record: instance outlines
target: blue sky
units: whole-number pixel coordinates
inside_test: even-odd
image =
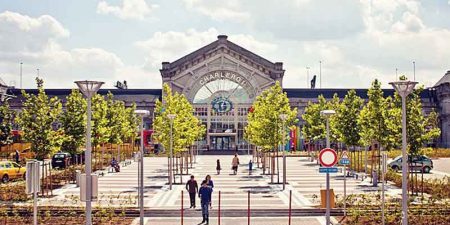
[[[427,86],[433,85],[450,67],[450,1],[381,0],[374,1],[366,0],[288,0],[278,1],[256,0],[98,0],[74,0],[70,1],[46,0],[35,1],[25,0],[0,0],[0,75],[7,83],[19,86],[19,62],[23,62],[24,88],[35,87],[34,79],[37,67],[48,88],[74,88],[73,81],[80,79],[99,79],[105,81],[110,88],[116,80],[127,80],[131,88],[161,88],[159,69],[162,61],[172,61],[215,40],[218,34],[227,34],[230,40],[270,60],[284,62],[285,72],[284,87],[305,87],[307,83],[306,67],[310,67],[310,75],[317,74],[322,60],[323,87],[337,88],[368,87],[372,79],[379,78],[387,88],[387,82],[395,80],[395,69],[412,79],[412,61],[416,62],[416,79]]]

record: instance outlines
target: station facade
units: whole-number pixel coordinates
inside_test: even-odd
[[[200,150],[234,151],[236,149],[243,151],[251,150],[252,146],[244,140],[244,129],[247,124],[247,114],[256,97],[263,91],[272,86],[278,81],[282,84],[285,71],[281,62],[272,62],[247,50],[228,40],[226,35],[219,35],[217,40],[173,62],[163,62],[160,71],[163,83],[167,83],[174,91],[184,94],[193,105],[195,116],[199,117],[207,129],[207,134],[197,145]],[[442,133],[440,138],[435,144],[441,147],[450,147],[450,70],[437,82],[434,87],[425,89],[421,94],[425,114],[435,109],[439,114],[439,121]],[[146,109],[153,113],[156,100],[162,97],[161,89],[100,89],[99,94],[113,93],[116,99],[124,101],[126,105],[137,104],[138,109]],[[292,107],[298,107],[299,131],[304,124],[301,117],[309,101],[315,102],[320,94],[330,100],[335,93],[342,99],[349,89],[325,89],[291,88],[284,90],[287,94]],[[19,89],[9,88],[8,93],[17,97],[10,100],[11,106],[17,110],[21,109],[23,99]],[[47,89],[46,93],[50,96],[58,96],[64,104],[66,96],[70,94],[71,89]],[[357,95],[367,100],[367,89],[356,89]],[[145,119],[146,127],[151,129],[153,118],[152,114]],[[296,149],[302,149],[302,138],[298,132]],[[385,89],[383,93],[387,96],[394,94],[394,89]],[[30,93],[37,92],[36,88],[24,90]]]

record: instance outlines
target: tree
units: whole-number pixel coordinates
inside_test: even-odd
[[[360,97],[356,95],[356,90],[349,90],[343,100],[341,105],[336,109],[336,115],[333,120],[334,124],[335,132],[338,133],[339,141],[344,143],[347,147],[353,147],[353,152],[355,151],[354,147],[358,145],[361,139],[360,134],[360,128],[357,119],[359,115],[364,102]],[[357,162],[352,162],[352,168],[357,169],[355,165],[359,166],[359,155],[357,155],[356,158],[354,156],[353,160],[357,159]]]
[[[289,132],[285,132],[287,127],[291,127],[297,123],[297,108],[291,109],[287,95],[283,90],[279,82],[278,81],[275,85],[264,91],[256,99],[248,115],[248,124],[245,128],[245,138],[252,144],[263,148],[261,149],[266,152],[271,150],[276,152],[278,156],[278,152],[277,147],[289,140]],[[280,117],[283,113],[287,116],[285,121],[281,121]],[[279,182],[279,168],[278,157],[277,158],[277,166],[278,170],[277,175]],[[273,181],[273,177],[275,166],[272,166],[271,178]],[[270,164],[274,165],[274,162]]]
[[[83,97],[79,90],[73,89],[71,93],[67,98],[67,100],[64,113],[61,114],[60,118],[62,129],[67,137],[62,144],[62,148],[63,150],[72,154],[76,154],[79,153],[80,147],[84,146],[85,141],[86,129],[86,109],[87,105],[86,101]]]
[[[5,100],[0,107],[0,147],[3,146],[7,145],[12,143],[12,134],[11,134],[14,115],[15,115],[14,111],[10,109],[8,102]]]
[[[171,122],[167,115],[172,114],[176,115],[172,124],[172,142],[173,152],[175,155],[179,155],[187,150],[189,146],[193,145],[199,136],[203,136],[206,129],[200,122],[200,120],[193,115],[193,107],[185,97],[184,95],[177,93],[173,94],[171,89],[167,84],[163,84],[163,92],[162,101],[157,100],[154,115],[155,113],[153,128],[154,126],[154,136],[157,141],[162,144],[165,149],[170,149],[171,141],[170,132],[171,134]],[[171,165],[173,165],[173,158],[172,161]],[[174,168],[169,168],[170,170]]]
[[[305,109],[305,111],[302,117],[305,122],[305,124],[302,130],[303,134],[306,138],[312,142],[325,139],[326,137],[326,122],[320,114],[321,111],[328,109],[326,100],[323,95],[319,95],[317,103],[308,102],[308,106]]]
[[[108,126],[108,121],[106,117],[108,110],[108,106],[103,96],[99,95],[100,94],[95,94],[92,98],[92,116],[91,120],[92,128],[92,144],[94,148],[100,146],[100,145],[108,142],[110,134],[110,130]]]
[[[287,118],[284,123],[284,127],[290,127],[294,125],[298,122],[297,115],[297,108],[291,109],[287,95],[282,89],[278,81],[274,86],[262,92],[260,96],[258,96],[253,104],[252,109],[248,114],[248,124],[245,128],[245,135],[247,140],[251,143],[257,146],[263,147],[263,150],[268,151],[275,148],[289,139],[288,132],[284,132],[285,136],[282,135],[283,124],[280,118],[280,114],[286,114]]]
[[[339,141],[343,142],[348,146],[353,146],[353,147],[358,145],[360,141],[360,128],[357,119],[360,113],[361,109],[363,105],[363,100],[358,96],[356,94],[355,90],[349,90],[342,102],[342,105],[336,110],[336,114],[335,118],[336,124],[335,126],[336,130],[339,134]]]
[[[47,158],[51,154],[59,150],[65,139],[65,136],[61,129],[54,129],[53,126],[56,123],[59,116],[62,111],[62,106],[57,97],[49,98],[46,94],[43,87],[43,79],[36,78],[38,93],[37,95],[31,95],[22,90],[22,95],[25,99],[22,111],[17,118],[17,121],[24,133],[24,140],[31,143],[31,150],[36,154],[36,158],[40,160]]]

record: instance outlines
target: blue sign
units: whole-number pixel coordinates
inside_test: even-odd
[[[233,109],[232,102],[228,99],[224,97],[217,97],[212,102],[211,101],[212,107],[217,113],[225,113],[230,111]]]
[[[339,164],[344,165],[349,165],[350,164],[350,160],[347,158],[341,158],[339,162]]]
[[[338,172],[338,168],[336,167],[320,167],[319,169],[319,173],[336,173]]]

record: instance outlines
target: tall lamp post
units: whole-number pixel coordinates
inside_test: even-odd
[[[173,169],[172,166],[173,168],[173,122],[176,116],[176,114],[168,114],[167,117],[169,118],[170,122],[170,152],[169,169],[169,189],[172,190]]]
[[[150,114],[148,110],[136,110],[134,111],[140,118],[140,150],[139,155],[138,176],[138,193],[139,199],[138,201],[140,213],[140,225],[144,225],[144,209],[143,205],[144,201],[143,194],[144,184],[143,179],[144,181],[144,171],[143,162],[144,156],[143,158],[144,152],[144,117]]]
[[[92,174],[91,159],[92,152],[91,145],[91,99],[97,92],[104,83],[99,81],[91,81],[85,80],[87,81],[74,81],[80,90],[85,96],[87,99],[87,118],[86,141],[85,161],[86,179],[86,225],[92,225],[92,207],[91,203],[92,199],[92,185],[91,172]]]
[[[407,146],[406,120],[406,99],[408,95],[412,93],[417,82],[407,81],[405,80],[401,81],[392,82],[390,83],[401,97],[402,99],[402,225],[408,225],[408,206],[407,179],[407,162],[408,158],[406,150]]]
[[[287,119],[288,115],[286,114],[280,114],[279,116],[282,121],[282,147],[283,153],[282,151],[283,163],[283,190],[285,190],[286,180],[286,163],[285,146],[285,122]]]
[[[336,113],[334,110],[324,110],[320,112],[320,115],[325,117],[326,119],[326,147],[329,148],[330,148],[330,133],[329,122],[329,118]],[[326,225],[330,225],[330,190],[329,192],[330,182],[329,183],[330,178],[329,173],[326,173],[326,218]]]

